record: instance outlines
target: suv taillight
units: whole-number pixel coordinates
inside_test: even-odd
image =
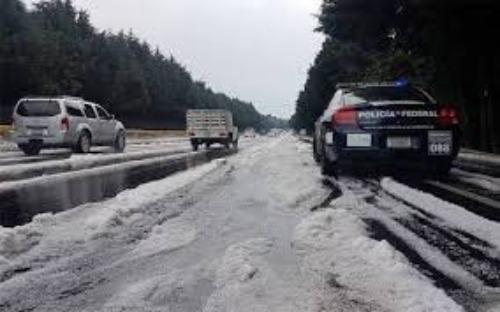
[[[64,117],[61,121],[61,131],[68,131],[69,129],[69,119],[66,117]]]
[[[342,125],[357,125],[358,121],[358,115],[357,111],[355,107],[348,106],[338,110],[333,116],[332,119],[333,126]]]
[[[443,126],[458,125],[459,123],[459,115],[457,110],[453,107],[447,106],[448,107],[443,107],[439,109],[438,118],[439,124]]]

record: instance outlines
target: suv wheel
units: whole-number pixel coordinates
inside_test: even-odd
[[[90,135],[87,131],[83,131],[80,135],[77,144],[74,149],[75,152],[80,153],[86,154],[90,152],[91,144],[91,139]]]
[[[126,146],[126,137],[124,131],[120,130],[117,135],[114,142],[113,147],[114,151],[119,153],[123,152]]]
[[[42,148],[41,144],[29,143],[27,144],[19,144],[18,147],[22,150],[25,155],[30,156],[35,156],[39,154]]]

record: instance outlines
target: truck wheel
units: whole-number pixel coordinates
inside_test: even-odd
[[[126,136],[123,130],[120,130],[117,135],[114,142],[113,147],[114,151],[118,153],[122,153],[124,150],[126,146]]]
[[[210,149],[211,145],[211,143],[207,143],[209,142],[205,143],[205,147],[207,150]]]
[[[30,156],[35,156],[39,154],[41,150],[42,146],[38,144],[30,143],[26,144],[19,144],[18,147],[22,150],[25,155]]]
[[[199,147],[198,143],[192,143],[192,147],[193,151],[198,151]]]
[[[91,137],[88,131],[82,131],[75,147],[74,146],[74,150],[77,154],[78,153],[86,154],[90,152],[91,144]]]

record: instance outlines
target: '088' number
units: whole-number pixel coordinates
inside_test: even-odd
[[[442,155],[449,155],[451,152],[451,148],[450,144],[446,143],[433,143],[429,145],[429,152],[432,154],[437,155],[441,154]]]

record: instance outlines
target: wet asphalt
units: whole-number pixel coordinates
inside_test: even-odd
[[[110,198],[127,189],[134,188],[142,184],[164,178],[175,173],[210,161],[214,159],[225,157],[235,153],[235,150],[214,149],[195,153],[187,153],[180,156],[174,155],[163,160],[145,162],[130,166],[126,165],[108,170],[91,170],[76,174],[68,173],[47,181],[41,180],[37,183],[21,184],[17,187],[0,190],[0,226],[12,227],[30,222],[33,216],[42,213],[64,211],[86,203],[97,202]],[[29,160],[33,162],[51,159],[60,159],[69,158],[70,154],[50,154]]]

